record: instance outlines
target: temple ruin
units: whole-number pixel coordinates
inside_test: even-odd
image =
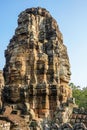
[[[75,114],[73,110],[78,109],[76,105],[72,96],[72,91],[68,84],[69,84],[71,74],[70,69],[69,57],[68,56],[67,49],[63,42],[63,37],[60,31],[56,21],[50,14],[46,9],[38,7],[39,8],[33,8],[27,9],[19,14],[18,19],[18,26],[15,31],[14,35],[10,41],[5,51],[5,55],[6,61],[3,71],[5,81],[5,85],[0,82],[3,87],[1,97],[4,97],[1,99],[2,105],[1,112],[0,121],[3,120],[10,123],[8,130],[45,130],[72,129],[82,129],[86,130],[87,121],[82,122],[81,120],[78,122],[73,122]],[[87,118],[87,115],[85,114],[85,118]]]

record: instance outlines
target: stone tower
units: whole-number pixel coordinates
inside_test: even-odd
[[[6,63],[4,69],[5,84],[4,91],[4,105],[8,103],[10,105],[15,104],[17,109],[20,103],[20,109],[23,113],[23,109],[25,105],[26,107],[26,111],[31,110],[32,110],[33,114],[35,118],[41,118],[48,117],[52,118],[55,111],[61,104],[66,103],[67,100],[72,97],[72,92],[68,85],[70,78],[71,73],[70,72],[70,65],[66,47],[63,43],[63,38],[56,21],[50,14],[46,9],[37,7],[39,8],[33,8],[27,9],[20,14],[18,20],[18,26],[15,31],[15,33],[10,42],[5,52]]]

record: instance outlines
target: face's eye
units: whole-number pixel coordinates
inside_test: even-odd
[[[11,69],[13,66],[13,64],[11,62],[9,66]]]
[[[16,61],[18,62],[15,62],[15,67],[17,68],[21,68],[22,67],[22,63],[20,61]]]

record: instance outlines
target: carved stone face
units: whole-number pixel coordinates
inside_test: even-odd
[[[24,80],[25,75],[26,71],[26,67],[25,58],[23,55],[22,57],[20,53],[19,55],[13,55],[10,60],[9,65],[9,79],[11,84],[14,83],[14,84],[16,83],[19,84],[17,83],[22,84],[22,80]]]
[[[60,69],[60,77],[63,81],[68,82],[69,82],[71,73],[68,66],[61,66]]]

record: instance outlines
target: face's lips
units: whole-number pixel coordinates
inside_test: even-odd
[[[20,79],[20,74],[18,73],[12,73],[10,74],[9,75],[11,80],[14,80],[17,81],[15,80]]]
[[[12,71],[11,70],[10,75],[14,76],[15,75],[19,75],[21,73],[17,71]]]
[[[21,75],[17,74],[11,74],[10,77],[19,77]]]

